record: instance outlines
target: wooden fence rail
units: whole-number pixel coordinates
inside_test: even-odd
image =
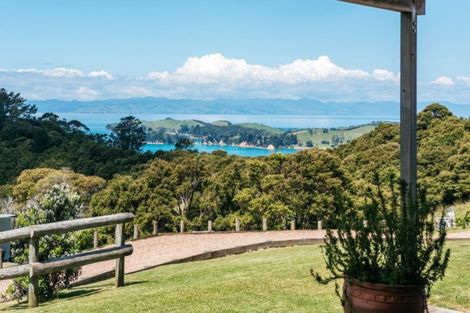
[[[115,280],[115,286],[120,287],[124,285],[124,257],[132,254],[133,250],[132,245],[125,245],[124,224],[130,222],[134,219],[134,215],[129,213],[120,214],[97,217],[79,219],[25,227],[8,231],[0,232],[0,243],[21,240],[29,239],[29,263],[13,267],[5,268],[0,268],[0,280],[14,278],[24,276],[29,276],[28,304],[30,308],[38,306],[38,277],[47,274],[81,266],[93,263],[116,259]],[[116,246],[102,249],[95,249],[77,254],[61,258],[39,262],[39,241],[41,236],[66,233],[81,230],[112,225],[116,225]]]

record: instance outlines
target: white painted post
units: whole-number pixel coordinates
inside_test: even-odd
[[[212,232],[212,222],[210,219],[208,222],[208,232]]]
[[[295,220],[292,220],[291,223],[290,228],[291,230],[295,230]]]
[[[263,218],[262,223],[262,227],[263,231],[267,231],[267,218]]]
[[[136,240],[139,238],[139,232],[138,225],[136,224],[134,224],[134,228],[133,239]]]
[[[241,219],[237,218],[236,219],[235,223],[236,221],[235,230],[236,232],[240,232],[240,220]]]
[[[322,230],[322,220],[318,220],[317,223],[317,228],[318,230]]]
[[[180,222],[180,233],[184,233],[184,222],[182,219]]]
[[[98,231],[99,230],[95,229],[93,231],[93,247],[95,250],[98,246]]]
[[[158,223],[157,221],[153,221],[153,231],[152,233],[154,236],[158,234]]]

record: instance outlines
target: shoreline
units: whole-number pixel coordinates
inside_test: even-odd
[[[260,149],[272,151],[287,149],[290,150],[296,150],[298,151],[310,149],[311,148],[296,146],[292,147],[288,147],[269,149],[271,148],[260,146],[246,145],[240,144],[236,145],[220,144],[212,144],[202,143],[198,142],[197,144],[205,146],[213,146],[228,147],[245,148]],[[158,142],[145,142],[146,145],[175,145],[173,144]]]

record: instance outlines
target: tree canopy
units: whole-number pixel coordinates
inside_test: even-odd
[[[110,138],[113,145],[120,148],[124,150],[139,150],[144,145],[146,138],[146,134],[143,126],[140,120],[132,116],[128,116],[120,119],[120,123],[108,125],[107,127],[111,132]]]

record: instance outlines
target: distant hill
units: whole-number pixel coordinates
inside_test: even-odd
[[[143,121],[144,127],[155,129],[162,128],[166,129],[170,131],[179,131],[183,125],[184,126],[193,127],[198,125],[201,126],[205,124],[204,122],[200,122],[195,120],[176,120],[171,118],[167,118],[163,120],[153,121]]]
[[[40,112],[69,113],[101,113],[132,114],[229,114],[290,115],[359,116],[399,117],[399,104],[393,101],[375,102],[325,102],[313,99],[288,100],[284,99],[228,99],[206,100],[174,99],[146,97],[142,98],[116,99],[89,101],[74,101],[54,100],[28,101],[31,103],[36,104]],[[445,102],[441,102],[457,115],[466,117],[470,116],[470,105],[462,105]],[[419,103],[420,110],[426,106],[428,102]]]
[[[308,147],[331,148],[351,141],[361,136],[374,130],[376,126],[375,124],[338,128],[318,128],[289,130],[272,127],[257,123],[251,123],[233,124],[228,121],[217,121],[210,123],[194,120],[178,120],[168,118],[156,121],[144,121],[143,124],[146,129],[148,141],[155,142],[161,142],[171,144],[177,142],[180,138],[187,137],[200,140],[204,143],[211,144],[223,143],[233,145],[247,144],[252,146],[267,147],[271,145],[277,148],[282,147]]]
[[[375,129],[377,125],[372,124],[368,124],[355,127],[341,128],[330,128],[332,129],[322,128],[306,129],[293,132],[297,137],[299,144],[300,145],[305,147],[309,141],[316,147],[323,148],[329,148],[341,144],[350,142],[355,139],[365,134],[369,133]]]

